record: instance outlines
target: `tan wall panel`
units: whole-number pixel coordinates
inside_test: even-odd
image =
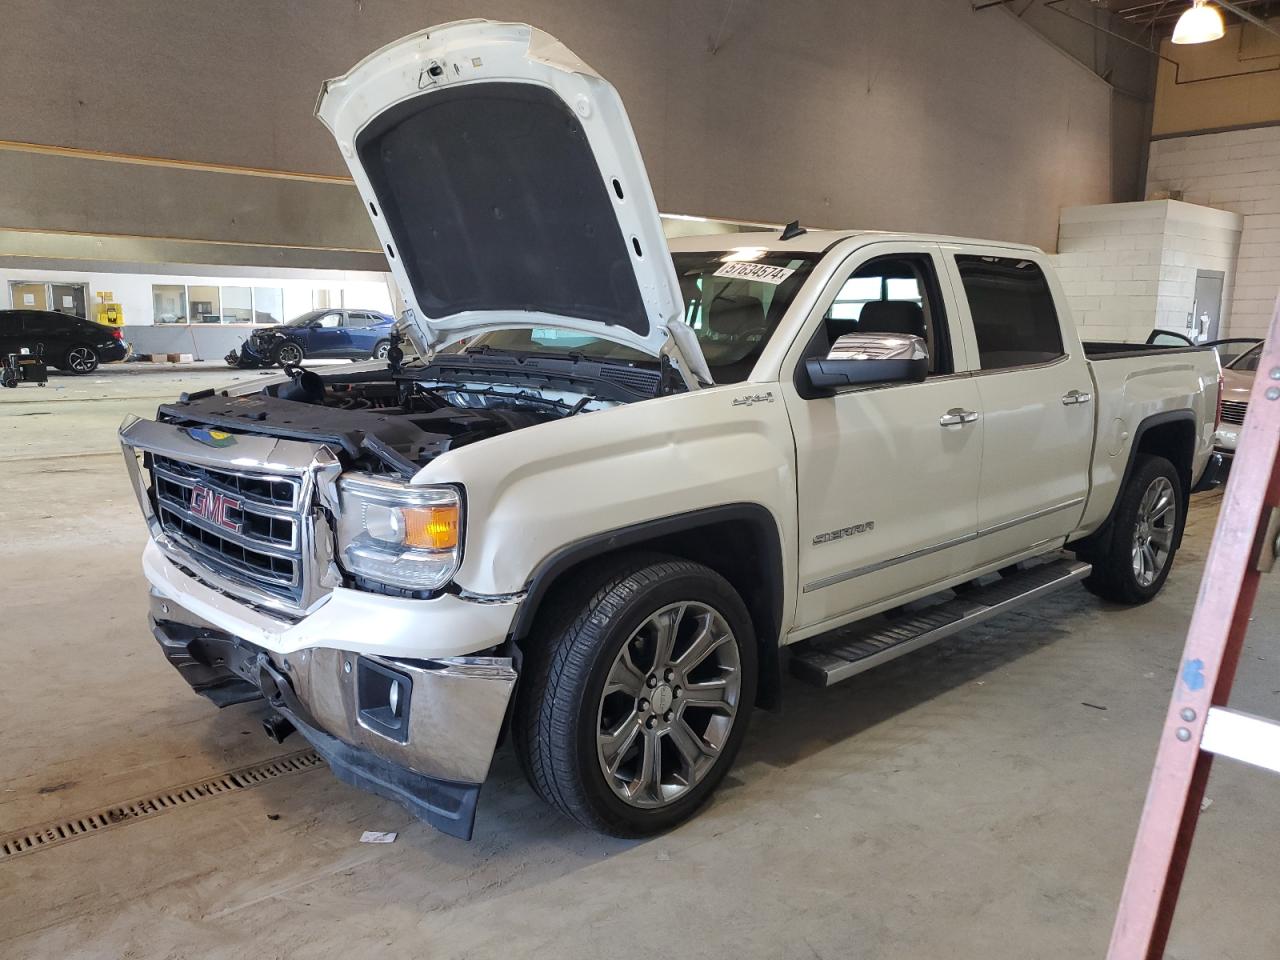
[[[0,149],[0,208],[0,227],[177,238],[265,245],[285,245],[377,251],[378,242],[353,186],[120,163]]]
[[[1054,245],[1059,207],[1111,200],[1111,89],[1011,15],[974,13],[968,0],[818,0],[710,2],[606,0],[440,0],[312,0],[308,2],[123,0],[108,4],[44,0],[5,11],[6,56],[0,59],[0,139],[290,171],[342,173],[337,151],[311,112],[321,83],[389,40],[433,23],[474,16],[529,20],[557,35],[620,87],[638,134],[662,209],[730,218],[954,232]],[[255,193],[252,204],[236,198],[248,190],[241,179],[210,198],[241,211],[235,224],[216,214],[207,223],[219,236],[266,228],[265,214],[276,216],[274,233],[295,240],[314,231],[351,237],[354,225],[306,215],[287,192]],[[139,218],[126,202],[67,203],[47,195],[27,218],[98,231],[112,230],[114,217]],[[166,207],[148,204],[148,229],[172,231],[190,205],[166,190]],[[112,51],[113,68],[91,50]],[[6,190],[0,205],[12,211],[14,199]]]
[[[1224,39],[1204,44],[1177,46],[1165,41],[1161,52],[1177,64],[1162,60],[1159,69],[1152,130],[1154,136],[1280,123],[1280,38],[1252,25],[1229,27]],[[1270,22],[1280,28],[1280,18]]]

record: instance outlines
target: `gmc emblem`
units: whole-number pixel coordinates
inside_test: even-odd
[[[196,485],[191,488],[190,509],[194,515],[219,526],[233,533],[240,533],[241,524],[232,519],[230,513],[241,509],[242,501],[200,485]]]

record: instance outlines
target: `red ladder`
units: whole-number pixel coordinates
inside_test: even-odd
[[[1112,935],[1107,960],[1160,960],[1164,951],[1214,755],[1226,756],[1280,773],[1280,724],[1226,708],[1261,575],[1274,565],[1280,536],[1280,301],[1278,297],[1267,342],[1263,348],[1248,409],[1172,693]]]

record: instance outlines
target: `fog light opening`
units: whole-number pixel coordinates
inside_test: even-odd
[[[356,664],[356,684],[357,720],[362,727],[383,736],[403,743],[408,741],[408,719],[413,682],[408,676],[367,658],[359,657]]]

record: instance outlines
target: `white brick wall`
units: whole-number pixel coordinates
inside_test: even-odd
[[[1242,214],[1243,220],[1234,286],[1230,291],[1230,336],[1263,336],[1267,331],[1276,297],[1280,292],[1280,127],[1266,127],[1160,140],[1151,143],[1148,176],[1148,193],[1180,191],[1184,200]]]
[[[1225,272],[1222,332],[1227,328],[1231,286],[1242,221],[1241,216],[1187,203],[1166,200],[1066,208],[1061,213],[1058,252],[1054,259],[1082,338],[1142,342],[1156,326],[1185,333],[1194,297],[1195,280],[1198,269]]]

